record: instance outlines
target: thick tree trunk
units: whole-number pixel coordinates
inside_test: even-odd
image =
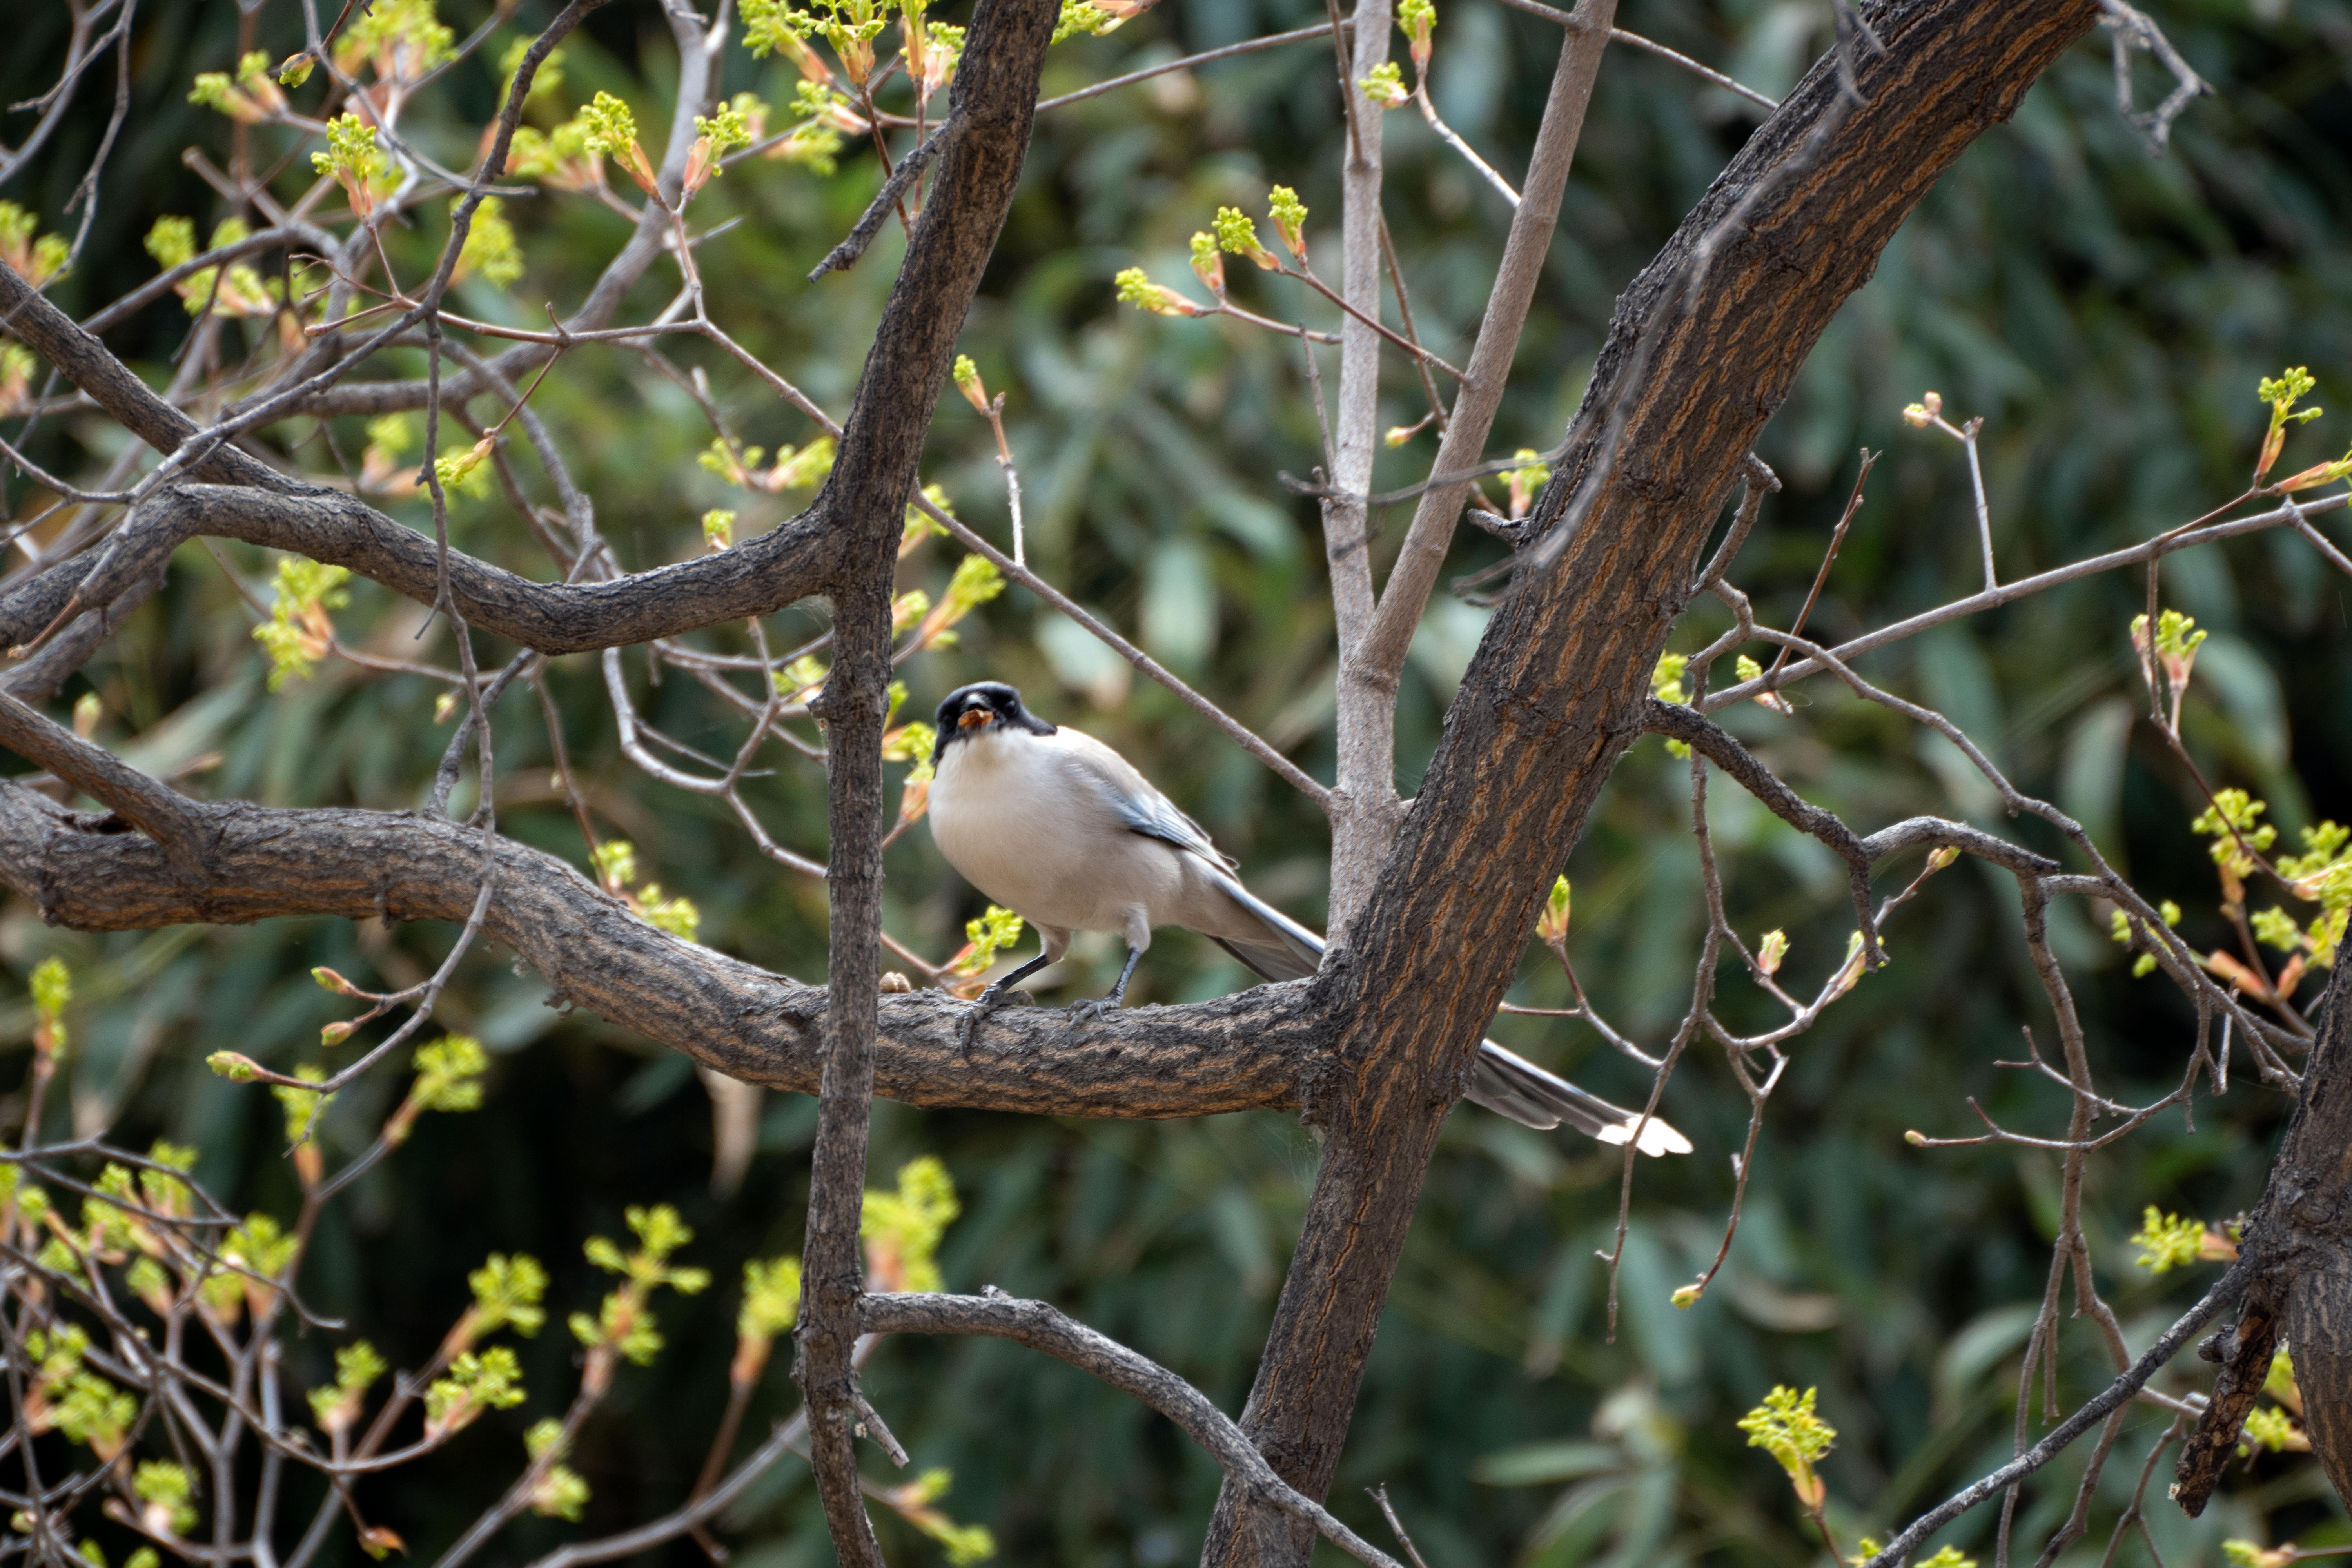
[[[1621,752],[1640,733],[1649,677],[1741,460],[1841,302],[1865,280],[1903,217],[1980,132],[2012,113],[2028,88],[2100,15],[2095,0],[1912,0],[1874,8],[1871,18],[1888,52],[1854,62],[1864,104],[1841,98],[1834,61],[1823,60],[1755,136],[1624,298],[1576,427],[1579,438],[1546,493],[1527,561],[1557,549],[1549,565],[1526,571],[1483,640],[1423,784],[1367,910],[1315,984],[1343,1022],[1335,1070],[1308,1107],[1328,1150],[1243,1423],[1278,1473],[1308,1497],[1325,1497],[1332,1481],[1369,1351],[1437,1132],[1484,1027],[1514,973],[1536,910]],[[1312,1544],[1288,1521],[1252,1507],[1229,1485],[1212,1524],[1204,1563],[1305,1563]]]

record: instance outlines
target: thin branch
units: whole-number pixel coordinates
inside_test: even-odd
[[[2238,1294],[2252,1269],[2242,1258],[2232,1266],[2123,1374],[2055,1426],[2042,1440],[2013,1460],[1976,1481],[1919,1518],[1886,1543],[1860,1568],[1901,1568],[1927,1538],[1968,1511],[2036,1473],[2094,1426],[2126,1403]]]
[[[863,257],[893,210],[904,216],[899,201],[943,146],[955,124],[953,118],[944,121],[918,146],[902,158],[846,237],[806,275],[812,284],[830,272],[848,269]]]
[[[1333,31],[1334,24],[1328,22],[1279,34],[1271,35],[1174,59],[1129,73],[1038,102],[1038,114],[1091,99],[1169,73],[1193,68],[1223,59],[1324,37]],[[1351,30],[1351,23],[1344,18],[1337,26],[1344,31]]]
[[[1849,660],[1945,624],[2030,597],[2063,584],[2149,562],[2173,552],[2294,523],[2298,518],[2342,510],[2352,496],[2336,495],[2181,532],[2169,533],[2132,546],[2095,556],[1953,601],[1851,639],[1829,650],[1839,658]],[[1760,677],[1709,695],[1704,707],[1709,711],[1751,698],[1767,688]],[[1778,687],[1828,668],[1814,658],[1798,659],[1780,672]]]

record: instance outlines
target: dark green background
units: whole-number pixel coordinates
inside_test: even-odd
[[[1591,1146],[1465,1110],[1447,1128],[1378,1343],[1334,1507],[1384,1540],[1362,1489],[1385,1482],[1433,1565],[1818,1562],[1785,1482],[1733,1422],[1776,1382],[1820,1386],[1834,1521],[1849,1547],[2007,1456],[2021,1334],[2048,1264],[2057,1168],[2050,1159],[1906,1147],[1905,1130],[1974,1131],[1967,1096],[2011,1126],[2056,1135],[2057,1089],[1996,1068],[2048,1014],[2018,939],[2014,888],[1969,862],[1935,880],[1889,924],[1893,963],[1795,1046],[1759,1145],[1747,1219],[1721,1280],[1695,1310],[1665,1303],[1715,1251],[1746,1108],[1718,1054],[1696,1048],[1664,1106],[1700,1152],[1639,1172],[1619,1334],[1603,1341],[1603,1279],[1618,1163]],[[1780,625],[1803,595],[1864,445],[1886,452],[1811,626],[1848,634],[1940,602],[1977,583],[1966,472],[1954,444],[1904,426],[1898,411],[1927,387],[1986,420],[1985,466],[2006,576],[2153,533],[2236,493],[2256,445],[2255,378],[2308,363],[2330,416],[2297,435],[2289,465],[2334,455],[2352,425],[2352,24],[2334,0],[2171,0],[2157,13],[2217,91],[2155,159],[2115,110],[2104,33],[2083,44],[1938,185],[1838,319],[1762,453],[1788,479],[1733,577]],[[1195,297],[1182,247],[1221,203],[1261,213],[1269,183],[1293,184],[1312,209],[1322,270],[1335,278],[1339,107],[1328,45],[1267,53],[1055,112],[963,338],[993,388],[1007,390],[1033,561],[1311,769],[1329,776],[1330,629],[1311,509],[1286,496],[1276,470],[1314,464],[1312,421],[1294,341],[1113,308],[1110,276],[1139,262]],[[463,1274],[490,1250],[530,1250],[551,1266],[558,1311],[593,1307],[602,1279],[580,1258],[627,1204],[674,1203],[701,1233],[683,1260],[712,1267],[718,1288],[659,1306],[672,1347],[652,1371],[625,1369],[574,1462],[595,1489],[584,1526],[519,1523],[488,1554],[500,1563],[672,1506],[689,1484],[722,1398],[740,1260],[798,1248],[814,1105],[772,1096],[739,1195],[709,1194],[708,1102],[680,1058],[541,1000],[507,954],[467,959],[443,1018],[497,1054],[482,1112],[428,1117],[323,1226],[302,1283],[413,1366],[463,1304]],[[874,1172],[936,1152],[967,1205],[941,1256],[950,1289],[1000,1288],[1055,1301],[1239,1409],[1317,1152],[1294,1121],[1046,1121],[877,1106]],[[405,928],[372,949],[341,922],[90,938],[46,930],[21,903],[0,922],[0,952],[20,976],[52,952],[75,967],[73,1094],[52,1099],[54,1137],[121,1107],[117,1137],[199,1143],[204,1178],[238,1205],[292,1214],[278,1107],[208,1075],[204,1056],[231,1048],[279,1067],[340,1014],[302,972],[316,963],[400,984],[437,962],[453,932]],[[1001,1343],[885,1346],[868,1387],[920,1463],[955,1474],[944,1507],[996,1531],[1002,1561],[1068,1564],[1182,1561],[1198,1548],[1215,1468],[1164,1422],[1059,1365]],[[1874,656],[1865,669],[1963,723],[2014,778],[2078,814],[2199,946],[2224,941],[2188,785],[2142,723],[2126,633],[2137,576],[2094,581]],[[431,721],[436,688],[332,667],[273,698],[250,619],[202,548],[182,552],[166,592],[89,666],[102,739],[150,762],[226,754],[200,788],[282,805],[417,805],[446,732]],[[2213,632],[2186,724],[2201,765],[2292,829],[2347,809],[2346,587],[2306,545],[2280,534],[2202,550],[2168,563],[2166,597]],[[1650,58],[1612,50],[1494,448],[1551,446],[1575,407],[1615,294],[1664,238],[1755,122],[1731,98]],[[1123,686],[1013,590],[907,668],[911,713],[982,673],[1021,683],[1034,706],[1125,749],[1241,858],[1261,890],[1304,919],[1321,915],[1328,839],[1318,819],[1256,763],[1150,683]],[[702,197],[697,217],[750,219],[701,253],[714,312],[835,412],[844,409],[900,243],[814,288],[801,280],[859,211],[877,179],[869,153],[831,180],[767,163],[730,173]],[[1629,755],[1570,867],[1579,968],[1606,1014],[1654,1047],[1685,1006],[1700,912],[1683,768],[1652,741]],[[712,803],[646,779],[620,758],[593,657],[559,660],[551,679],[600,827],[636,842],[665,891],[686,892],[706,941],[804,978],[824,962],[823,889],[763,864]],[[597,498],[600,520],[634,569],[698,548],[696,517],[739,507],[740,531],[786,515],[787,500],[741,496],[693,465],[711,432],[676,387],[617,348],[574,353],[534,403]],[[227,125],[181,100],[197,70],[230,68],[236,28],[229,4],[152,4],[139,16],[133,108],[77,275],[52,292],[81,315],[150,275],[146,226],[224,215],[179,153],[226,154]],[[2199,1287],[2133,1268],[2126,1240],[2146,1203],[2213,1216],[2251,1204],[2284,1103],[2250,1082],[2094,1160],[2085,1205],[2101,1283],[2139,1343]],[[1792,721],[1748,707],[1727,720],[1809,796],[1866,829],[1920,811],[1971,817],[2054,848],[2036,825],[2009,823],[1919,732],[1814,681]],[[1408,110],[1388,119],[1389,211],[1427,340],[1465,354],[1508,217]],[[559,1325],[525,1350],[533,1401],[362,1489],[421,1558],[436,1553],[522,1461],[519,1435],[562,1408],[575,1349]],[[1732,920],[1750,940],[1785,926],[1810,988],[1830,972],[1852,926],[1834,862],[1716,781]],[[1443,11],[1435,94],[1451,121],[1516,177],[1559,46],[1549,26],[1475,0]],[[2163,1093],[2183,1062],[2187,1011],[2159,981],[2133,983],[2095,918],[2056,911],[2105,1092],[2125,1100]],[[1630,0],[1619,19],[1775,93],[1828,38],[1826,0]],[[2155,1498],[2152,1524],[2174,1563],[2217,1561],[2221,1536],[2348,1540],[2308,1460],[2264,1458],[2228,1487],[2200,1525]],[[538,321],[570,305],[620,240],[620,220],[562,195],[509,204],[532,266],[504,297],[476,282],[457,291],[467,313]],[[1049,91],[1320,15],[1295,0],[1174,0],[1111,37],[1057,48]],[[667,121],[669,33],[653,5],[611,7],[566,47],[566,103],[600,87],[627,97],[642,125]],[[498,713],[503,827],[576,862],[536,703],[518,693]],[[1401,784],[1422,767],[1482,616],[1440,595],[1402,702]],[[755,1568],[829,1561],[805,1472],[787,1460],[720,1531]],[[913,833],[892,853],[889,926],[944,956],[979,902]],[[927,473],[1001,540],[1004,503],[985,426],[952,396],[942,403]],[[38,205],[50,227],[102,129],[107,93],[91,87],[42,162],[0,195]],[[463,164],[496,85],[470,63],[415,108],[403,129]],[[1621,1100],[1640,1077],[1574,1025],[1506,1020],[1507,1041]],[[803,441],[813,433],[725,360],[675,344],[751,441]],[[1204,943],[1171,932],[1141,971],[1139,1002],[1215,994],[1244,973]],[[752,794],[772,831],[822,853],[822,780],[782,753]],[[446,631],[412,645],[420,612],[364,583],[338,620],[347,637],[449,661]],[[54,79],[62,7],[42,6],[0,56],[0,89],[29,98]],[[543,576],[546,564],[503,502],[458,504],[462,547]],[[710,700],[671,679],[646,702],[671,733],[730,751],[738,734]],[[110,336],[160,381],[188,319],[175,300]],[[37,456],[86,471],[123,438],[87,416],[47,424]],[[403,1079],[388,1072],[334,1109],[326,1142],[346,1156],[371,1133]],[[2102,1495],[2095,1562],[2162,1418],[2131,1420]],[[1235,298],[1278,318],[1330,324],[1328,308],[1236,265]],[[2064,1329],[2068,1398],[2104,1382],[2103,1357],[2083,1324]],[[730,52],[728,89],[789,95],[790,72]],[[411,278],[441,237],[446,204],[392,238]],[[260,10],[261,47],[295,47],[299,17],[287,0]],[[2071,1500],[2070,1464],[2024,1510],[2043,1534]],[[1770,1010],[1731,966],[1724,1015],[1764,1027]],[[1567,987],[1538,949],[1517,995],[1549,1006]],[[1392,363],[1383,422],[1418,417],[1416,384]],[[1416,479],[1433,447],[1423,437],[1381,463],[1381,483]],[[795,1402],[781,1356],[746,1430]],[[904,575],[936,593],[956,556],[938,542]],[[0,1038],[27,1061],[28,1006],[0,1008]],[[892,1519],[882,1521],[893,1561],[938,1554]],[[327,1367],[325,1337],[295,1340],[299,1383]],[[263,552],[223,546],[229,567],[266,592]],[[772,618],[786,647],[821,624],[804,607]],[[1081,946],[1080,978],[1099,989],[1117,953]],[[659,267],[624,317],[655,310],[673,283]],[[1723,624],[1696,610],[1671,646],[1687,651]],[[1465,537],[1457,570],[1492,560],[1490,542]],[[1953,1535],[1989,1549],[1990,1514]]]

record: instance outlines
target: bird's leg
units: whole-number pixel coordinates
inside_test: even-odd
[[[969,1055],[979,1026],[991,1013],[1006,1004],[1017,983],[1052,962],[1049,954],[1042,951],[1039,955],[991,984],[986,988],[965,1016],[960,1030],[960,1053]]]
[[[1104,1013],[1122,1006],[1125,992],[1143,953],[1143,948],[1130,945],[1125,963],[1114,986],[1102,998],[1084,1000],[1071,1005],[1066,1011],[1073,1024],[1098,1019]]]

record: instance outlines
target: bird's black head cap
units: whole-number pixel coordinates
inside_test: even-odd
[[[949,746],[971,733],[1002,726],[1042,736],[1055,734],[1057,728],[1028,712],[1016,688],[999,681],[982,681],[956,689],[942,700],[936,712],[937,735],[932,760],[935,766]]]

